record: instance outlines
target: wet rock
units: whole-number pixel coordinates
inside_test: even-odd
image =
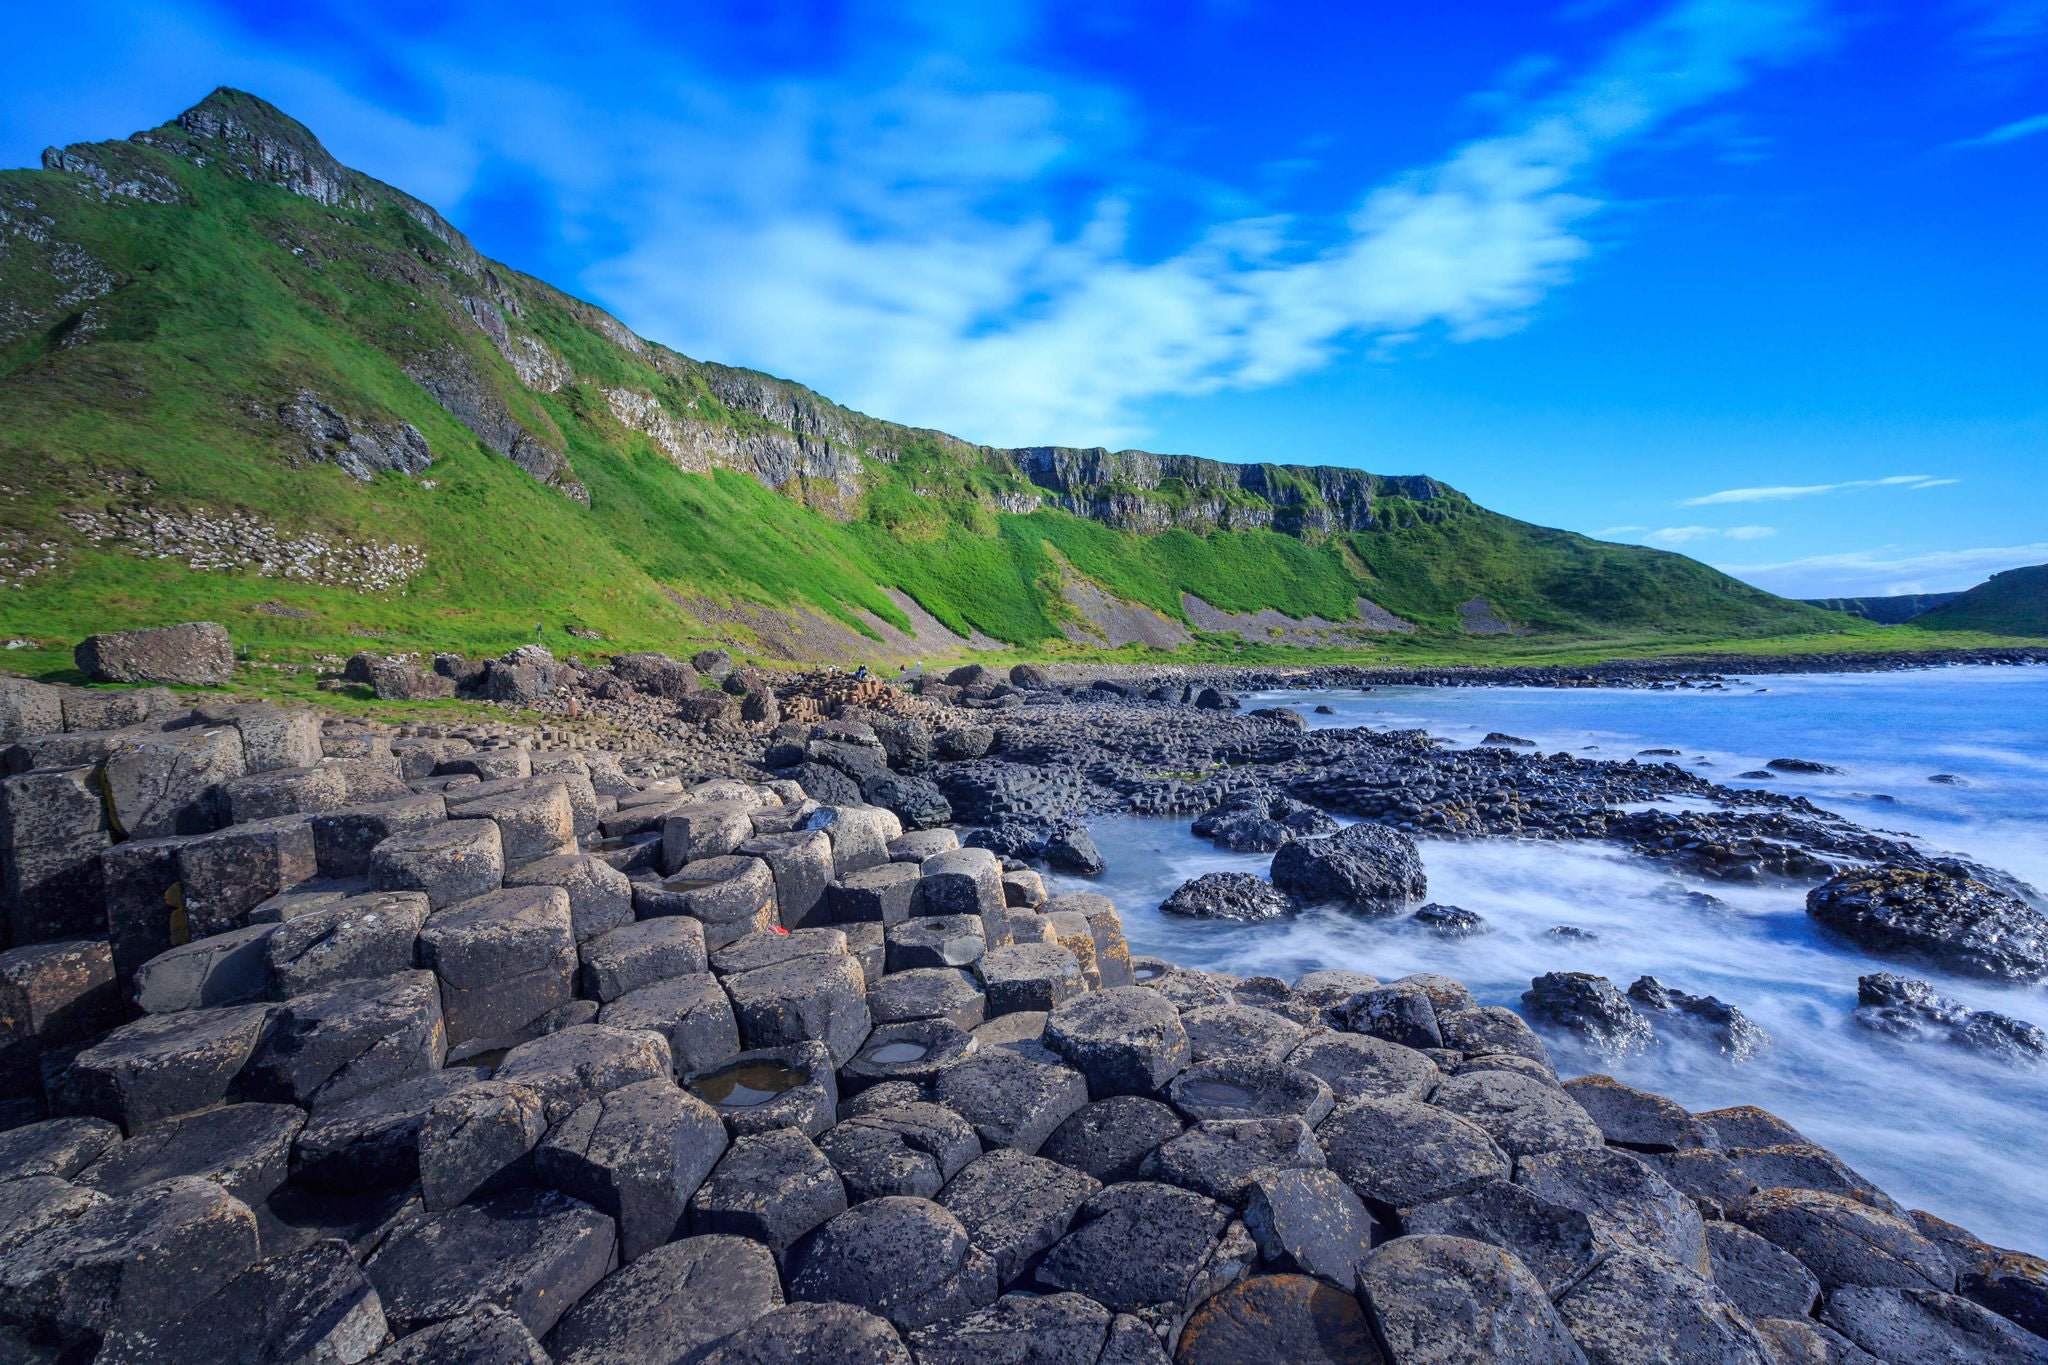
[[[1733,1220],[1797,1257],[1829,1291],[1848,1286],[1952,1290],[1955,1272],[1947,1255],[1905,1221],[1847,1197],[1810,1190],[1770,1188],[1752,1197],[1730,1213]]]
[[[987,1018],[987,998],[974,976],[965,970],[946,967],[924,967],[886,974],[866,991],[870,1018],[883,1025],[923,1020],[942,1020],[962,1030],[973,1030]]]
[[[715,1235],[687,1238],[656,1247],[608,1277],[565,1314],[548,1337],[548,1350],[561,1365],[641,1365],[645,1362],[691,1360],[782,1304],[781,1286],[774,1259],[762,1245],[737,1237]]]
[[[1089,989],[1074,953],[1056,943],[1018,944],[988,948],[975,964],[974,970],[982,983],[990,1017],[1024,1011],[1048,1012]]]
[[[47,1176],[68,1180],[121,1141],[119,1128],[103,1119],[73,1116],[55,1118],[0,1132],[0,1182]]]
[[[178,1318],[108,1335],[95,1359],[109,1365],[180,1365],[197,1360],[328,1361],[346,1365],[369,1358],[388,1333],[380,1299],[343,1242],[327,1240],[287,1255],[272,1257],[237,1276],[196,1306],[182,1306]]]
[[[1254,922],[1279,918],[1294,912],[1295,907],[1289,897],[1263,878],[1240,872],[1210,872],[1184,883],[1159,906],[1161,913],[1183,917]]]
[[[317,1107],[291,1145],[291,1176],[296,1185],[325,1190],[356,1190],[412,1182],[419,1177],[418,1141],[426,1116],[440,1100],[478,1083],[483,1076],[479,1068],[455,1067],[392,1082],[342,1102]]]
[[[1508,1156],[1523,1157],[1545,1152],[1603,1147],[1603,1131],[1577,1102],[1559,1088],[1508,1071],[1462,1073],[1441,1084],[1430,1102],[1470,1121],[1488,1133]]]
[[[896,1081],[927,1082],[941,1070],[975,1051],[980,1044],[975,1035],[944,1019],[924,1019],[878,1025],[870,1034],[860,1053],[839,1071],[841,1091],[851,1095],[875,1085]]]
[[[210,1296],[257,1260],[257,1223],[249,1208],[212,1181],[182,1176],[147,1187],[124,1198],[96,1202],[17,1241],[0,1256],[0,1315],[40,1333],[72,1337],[129,1332],[162,1323]]]
[[[1426,992],[1415,986],[1390,984],[1358,993],[1328,1011],[1331,1022],[1343,1031],[1370,1036],[1411,1048],[1436,1048],[1444,1045],[1434,1004]]]
[[[1377,1365],[1382,1358],[1355,1294],[1307,1276],[1282,1274],[1251,1277],[1226,1288],[1198,1308],[1182,1333],[1176,1353],[1177,1365]]]
[[[1336,1109],[1316,1131],[1328,1164],[1369,1206],[1378,1209],[1408,1208],[1465,1193],[1491,1181],[1508,1178],[1511,1162],[1483,1130],[1439,1108],[1400,1098],[1353,1101]]]
[[[1713,997],[1694,996],[1665,986],[1654,977],[1645,976],[1632,983],[1626,994],[1640,1006],[1663,1016],[1672,1025],[1693,1030],[1733,1062],[1747,1062],[1770,1043],[1769,1035],[1738,1008]]]
[[[290,1105],[240,1104],[174,1119],[150,1127],[111,1149],[76,1175],[76,1183],[116,1198],[129,1197],[145,1187],[178,1177],[209,1179],[246,1204],[259,1204],[286,1181],[293,1141],[307,1121],[303,1112]]]
[[[1585,1274],[1607,1247],[1583,1211],[1547,1201],[1527,1188],[1504,1181],[1493,1181],[1461,1195],[1429,1203],[1403,1213],[1402,1226],[1406,1234],[1451,1236],[1486,1243],[1509,1251],[1540,1281],[1546,1293],[1555,1297]]]
[[[1106,1184],[1136,1179],[1146,1157],[1164,1143],[1181,1134],[1186,1126],[1169,1106],[1149,1099],[1124,1094],[1088,1104],[1064,1120],[1040,1148],[1040,1155],[1082,1172]]]
[[[1651,1028],[1607,978],[1580,972],[1552,972],[1533,979],[1531,989],[1522,995],[1523,1008],[1538,1020],[1561,1029],[1605,1055],[1619,1058],[1642,1053],[1655,1039]]]
[[[1711,1271],[1703,1221],[1695,1205],[1641,1160],[1614,1148],[1555,1152],[1525,1157],[1516,1162],[1514,1182],[1553,1204],[1579,1210],[1588,1217],[1595,1232],[1612,1241],[1638,1247],[1704,1276]]]
[[[1189,1039],[1178,1012],[1157,993],[1133,985],[1092,992],[1059,1004],[1047,1015],[1045,1044],[1086,1075],[1090,1094],[1099,1098],[1121,1095],[1150,1095],[1189,1062]]]
[[[1307,1039],[1286,1055],[1287,1064],[1318,1077],[1328,1084],[1336,1100],[1395,1098],[1421,1100],[1441,1082],[1441,1072],[1427,1055],[1415,1049],[1370,1036],[1355,1034],[1321,1033]]]
[[[597,1284],[617,1263],[613,1221],[585,1204],[552,1190],[528,1187],[402,1223],[364,1266],[395,1333],[404,1334],[488,1305],[512,1311],[535,1337],[544,1336],[564,1311]]]
[[[1414,841],[1402,832],[1364,821],[1323,839],[1291,841],[1275,854],[1271,874],[1274,884],[1303,904],[1335,904],[1359,914],[1386,915],[1426,895],[1426,880]]]
[[[299,996],[278,1007],[262,1040],[243,1069],[238,1082],[243,1093],[252,1098],[305,1105],[339,1102],[397,1080],[437,1070],[448,1051],[439,993],[432,973],[410,970],[386,980],[351,982]]]
[[[1528,1365],[1581,1365],[1583,1359],[1564,1323],[1533,1275],[1511,1254],[1494,1246],[1455,1237],[1428,1235],[1395,1238],[1375,1251],[1359,1276],[1358,1294],[1392,1365],[1451,1365],[1455,1362],[1524,1362]]]
[[[739,1053],[704,1071],[689,1073],[683,1079],[685,1086],[719,1113],[730,1133],[736,1137],[789,1126],[815,1138],[833,1123],[839,1101],[831,1053],[823,1042],[807,1042]]]
[[[1965,1365],[2040,1365],[2048,1360],[2048,1342],[1967,1300],[1936,1291],[1910,1288],[1853,1287],[1832,1291],[1820,1314],[1823,1322],[1883,1361],[1942,1361]]]
[[[1271,1011],[1245,1006],[1222,1004],[1197,1008],[1182,1007],[1182,1023],[1188,1038],[1192,1061],[1231,1057],[1277,1062],[1301,1042],[1303,1027]]]
[[[849,1304],[829,1303],[792,1303],[768,1312],[712,1349],[697,1365],[911,1365],[912,1358],[888,1320]]]
[[[1432,903],[1423,906],[1411,917],[1417,924],[1443,938],[1460,939],[1483,935],[1492,931],[1492,926],[1478,913],[1459,907]]]
[[[147,1017],[120,1027],[76,1056],[56,1081],[52,1099],[59,1110],[113,1119],[129,1132],[221,1102],[262,1038],[272,1008],[267,1005],[234,1005],[230,1007]]]
[[[1005,1295],[993,1306],[962,1317],[933,1323],[912,1332],[908,1339],[919,1365],[1097,1365],[1108,1340],[1113,1316],[1109,1310],[1080,1295],[1063,1293],[1043,1296],[1019,1293]]]
[[[624,1030],[652,1030],[668,1040],[674,1069],[678,1076],[710,1068],[740,1051],[740,1040],[729,997],[713,975],[706,971],[675,977],[628,992],[601,1006],[598,1023]]]
[[[957,1111],[973,1125],[985,1146],[1010,1146],[1028,1155],[1034,1154],[1055,1129],[1089,1100],[1084,1074],[1055,1060],[1052,1054],[1039,1049],[984,1048],[938,1074],[932,1082],[933,1100]]]
[[[1141,1176],[1192,1189],[1227,1204],[1242,1205],[1253,1177],[1262,1171],[1320,1169],[1325,1164],[1322,1152],[1308,1125],[1296,1116],[1272,1118],[1202,1120],[1160,1146],[1141,1168]]]
[[[1328,1115],[1336,1102],[1328,1084],[1312,1073],[1284,1063],[1277,1064],[1238,1057],[1225,1057],[1195,1063],[1173,1078],[1166,1088],[1166,1097],[1190,1121],[1279,1117],[1299,1117],[1312,1129]]]
[[[560,1030],[511,1049],[495,1071],[494,1080],[524,1084],[540,1094],[544,1114],[551,1124],[560,1122],[589,1100],[635,1082],[672,1075],[671,1057],[661,1034],[596,1024],[582,1024]]]
[[[1714,1281],[1743,1314],[1754,1320],[1769,1318],[1797,1319],[1809,1316],[1820,1296],[1820,1282],[1794,1256],[1738,1224],[1712,1220],[1705,1225]]]
[[[1984,1056],[2012,1063],[2037,1063],[2048,1058],[2048,1030],[1997,1012],[1973,1010],[1952,998],[1938,994],[1930,984],[1885,972],[1858,977],[1858,1008],[1853,1015],[1859,1024],[1885,1035],[1906,1040],[1935,1040],[1957,1045]]]
[[[796,1256],[788,1287],[793,1300],[846,1303],[874,1312],[904,1331],[994,1303],[997,1291],[993,1261],[971,1243],[959,1221],[931,1200],[888,1196],[858,1205],[827,1222]]]
[[[689,1203],[689,1229],[693,1235],[720,1234],[749,1238],[766,1246],[780,1262],[797,1239],[847,1209],[846,1195],[839,1176],[821,1151],[800,1130],[784,1128],[737,1138]]]
[[[1595,1120],[1608,1143],[1644,1152],[1669,1152],[1714,1146],[1718,1142],[1714,1133],[1675,1101],[1626,1085],[1606,1075],[1590,1075],[1563,1082],[1563,1089]]]
[[[2048,918],[2016,896],[1986,885],[1956,870],[1888,866],[1855,869],[1837,876],[1808,894],[1807,911],[1812,918],[1876,954],[1922,958],[1959,974],[1997,981],[2037,982],[2048,976]]]
[[[1654,1254],[1630,1249],[1605,1259],[1559,1301],[1558,1309],[1592,1365],[1776,1365],[1762,1339],[1729,1300],[1711,1282]]]
[[[842,1064],[854,1056],[872,1027],[862,969],[851,957],[808,957],[731,976],[724,983],[733,1004],[742,1039],[750,1048],[766,1048],[806,1041],[823,1041],[831,1050],[835,1062]]]
[[[1036,1272],[1036,1281],[1044,1289],[1082,1293],[1113,1310],[1133,1313],[1165,1310],[1170,1318],[1186,1312],[1199,1273],[1217,1250],[1229,1220],[1227,1209],[1200,1194],[1168,1185],[1140,1181],[1110,1186],[1090,1198],[1078,1212],[1076,1228],[1050,1249]]]
[[[948,1180],[981,1154],[981,1145],[971,1126],[951,1109],[920,1101],[880,1106],[851,1116],[817,1137],[818,1144],[840,1175],[850,1203],[890,1196],[936,1198]]]

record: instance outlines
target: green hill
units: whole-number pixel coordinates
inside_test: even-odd
[[[49,647],[96,629],[210,616],[263,651],[314,653],[363,647],[500,649],[544,626],[621,646],[673,648],[716,637],[782,657],[941,652],[952,633],[1027,650],[1120,642],[1108,603],[1185,636],[1202,622],[1264,641],[1306,619],[1313,640],[1343,646],[1509,632],[1564,638],[1755,636],[1840,628],[1841,618],[1752,589],[1685,557],[1527,525],[1490,512],[1435,480],[1293,465],[1235,465],[1141,452],[994,449],[854,413],[792,382],[686,357],[636,336],[600,310],[482,256],[430,206],[338,164],[309,131],[254,96],[221,89],[174,122],[119,141],[50,149],[41,169],[0,173],[0,627]],[[1267,611],[1260,624],[1216,618]]]
[[[1908,625],[1924,630],[1973,631],[2013,636],[2048,637],[2048,564],[2005,570],[1941,606],[1912,618]]]

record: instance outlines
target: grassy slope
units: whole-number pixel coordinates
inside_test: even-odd
[[[1553,649],[1635,651],[1729,637],[1841,629],[1842,618],[1758,593],[1682,557],[1522,525],[1453,496],[1427,507],[1387,499],[1380,527],[1319,545],[1268,532],[1131,536],[1055,510],[1014,517],[992,510],[994,496],[1026,486],[1002,455],[841,412],[898,458],[868,461],[868,491],[851,522],[832,521],[740,474],[683,475],[644,438],[615,423],[598,388],[624,385],[743,431],[766,424],[720,404],[692,361],[660,365],[605,338],[571,300],[500,268],[531,332],[571,363],[578,381],[550,395],[530,392],[453,303],[454,293],[487,293],[459,255],[396,207],[342,211],[137,146],[122,152],[177,182],[190,202],[168,205],[82,194],[73,176],[36,171],[0,172],[0,190],[117,273],[121,286],[86,309],[52,309],[24,270],[9,264],[0,291],[55,318],[0,355],[0,530],[56,546],[61,569],[0,593],[0,629],[58,646],[99,627],[211,617],[265,654],[307,655],[362,647],[496,649],[572,624],[603,632],[612,647],[681,648],[711,635],[674,593],[814,606],[852,623],[854,608],[901,622],[880,586],[901,587],[954,629],[977,628],[1024,651],[1062,651],[1055,586],[1063,562],[1118,594],[1180,618],[1182,590],[1226,609],[1345,619],[1361,593],[1425,628],[1384,647],[1397,657],[1492,658]],[[290,536],[310,532],[424,547],[428,568],[403,591],[368,594],[256,575],[194,572],[175,559],[144,560],[90,545],[58,517],[60,510],[110,506],[110,479],[149,478],[152,507],[256,514]],[[591,498],[587,508],[541,486],[484,446],[405,375],[398,357],[457,346],[529,430],[558,436]],[[348,413],[411,421],[434,449],[433,487],[394,474],[361,485],[330,466],[294,460],[294,441],[262,415],[307,387]],[[1513,641],[1476,641],[1456,633],[1456,606],[1476,594],[1542,634]],[[1261,655],[1269,647],[1213,638],[1189,654]],[[302,617],[257,611],[274,602]]]

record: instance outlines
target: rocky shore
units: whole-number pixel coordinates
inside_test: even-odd
[[[1695,1112],[1602,1075],[1560,1078],[1551,1043],[1623,1054],[1670,1018],[1752,1046],[1737,1010],[1662,985],[1556,973],[1533,980],[1521,1012],[1481,1005],[1454,980],[1333,970],[1243,980],[1131,954],[1117,905],[1093,893],[1048,896],[1040,869],[1100,870],[1084,819],[1117,810],[1186,816],[1225,847],[1273,852],[1272,878],[1190,883],[1178,912],[1251,919],[1327,902],[1467,933],[1487,907],[1430,906],[1413,836],[1605,839],[1719,879],[1801,878],[1816,920],[1876,954],[2012,981],[2048,977],[2048,926],[2024,886],[1847,823],[1797,796],[1717,787],[1672,764],[1533,754],[1512,740],[1452,753],[1417,733],[1308,729],[1293,712],[1242,708],[1261,676],[1104,678],[970,668],[903,687],[836,674],[763,677],[716,653],[577,664],[529,647],[497,661],[354,659],[335,681],[397,698],[465,695],[554,714],[558,723],[374,724],[144,687],[67,689],[0,680],[0,887],[9,933],[0,961],[0,1360],[428,1365],[847,1362],[1073,1365],[1268,1362],[2048,1362],[2048,1263],[1897,1203],[1834,1155],[1759,1108]],[[2042,1032],[1884,972],[1865,977],[1861,1023],[1888,1032],[2037,1057]],[[219,679],[225,634],[99,636],[80,660],[136,683]],[[1677,795],[1713,797],[1719,815],[1620,814],[1618,805]]]

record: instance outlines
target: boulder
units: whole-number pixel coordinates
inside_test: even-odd
[[[87,637],[74,650],[74,663],[91,681],[106,683],[157,683],[184,686],[226,686],[232,681],[234,669],[233,645],[225,628],[213,622],[196,622],[173,626],[101,633]]]

